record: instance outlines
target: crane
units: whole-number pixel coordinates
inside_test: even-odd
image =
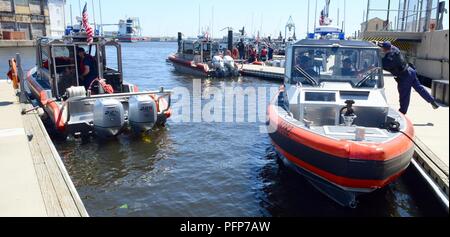
[[[292,16],[290,16],[287,23],[285,27],[285,39],[291,38],[291,36],[293,40],[296,40],[296,34],[295,36],[296,27],[294,22]],[[289,36],[288,38],[288,34],[289,32]],[[293,31],[293,36],[292,34]]]

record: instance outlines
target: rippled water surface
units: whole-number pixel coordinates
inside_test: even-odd
[[[85,145],[77,140],[70,140],[64,143],[57,143],[57,147],[87,209],[91,216],[149,216],[153,217],[180,216],[218,216],[222,217],[235,216],[243,217],[254,216],[434,216],[445,215],[440,212],[435,200],[424,194],[429,191],[416,188],[422,184],[413,170],[409,170],[402,178],[385,189],[360,198],[359,208],[355,210],[345,209],[335,204],[316,190],[304,179],[281,165],[267,135],[259,132],[263,123],[176,123],[169,121],[167,126],[144,138],[133,138],[127,135],[122,135],[115,141],[104,142],[94,141]],[[192,91],[192,83],[194,78],[175,73],[172,66],[166,62],[167,56],[176,50],[176,43],[140,43],[122,45],[125,80],[138,85],[140,89],[156,89],[162,86],[166,88],[184,87]],[[280,83],[246,77],[232,80],[203,80],[201,89],[231,87],[278,87]],[[249,107],[255,106],[251,101]]]

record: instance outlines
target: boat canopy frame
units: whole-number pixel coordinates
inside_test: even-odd
[[[285,84],[291,84],[292,80],[292,71],[295,66],[295,51],[300,48],[314,48],[331,49],[364,50],[375,50],[380,51],[379,47],[369,42],[362,41],[340,40],[319,40],[305,39],[301,40],[294,44],[289,46],[286,57],[286,64],[287,66],[285,72]],[[384,83],[384,76],[381,71],[378,81],[377,79],[377,89],[383,89],[385,84]],[[381,65],[382,60],[380,52],[378,55],[378,61]],[[320,86],[319,82],[316,86]],[[382,72],[382,68],[378,68],[381,70]],[[353,83],[351,83],[354,87]]]
[[[212,61],[212,59],[216,53],[220,51],[220,43],[209,40],[183,40],[181,44],[181,53],[185,55],[192,55],[194,61],[201,63],[207,63]],[[192,45],[192,49],[188,49],[189,51],[186,50],[186,46],[187,44],[191,44]],[[200,57],[200,60],[197,58]]]
[[[44,37],[37,39],[37,51],[36,58],[38,75],[42,81],[48,81],[51,88],[52,93],[56,99],[60,99],[63,95],[67,86],[60,86],[60,82],[67,80],[69,80],[57,72],[64,68],[70,68],[74,69],[73,78],[70,79],[69,86],[81,86],[78,56],[76,51],[78,47],[87,48],[86,52],[95,58],[98,68],[99,78],[103,78],[111,81],[115,89],[120,91],[123,83],[122,54],[121,49],[121,45],[117,42],[113,40],[107,40],[102,37],[94,37],[94,42],[89,45],[86,41],[86,37],[74,36],[65,36],[61,39],[57,39]],[[114,47],[116,51],[117,69],[109,68],[107,64],[107,47]],[[64,48],[68,50],[64,53],[68,53],[66,58],[72,63],[68,64],[58,65],[57,60],[65,57],[58,57],[58,48]]]

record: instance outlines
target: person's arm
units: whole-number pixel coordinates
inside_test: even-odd
[[[82,75],[83,77],[87,76],[90,72],[90,67],[88,66],[84,66],[84,71]]]

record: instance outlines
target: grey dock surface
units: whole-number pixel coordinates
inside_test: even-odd
[[[423,100],[419,94],[413,90],[411,98],[411,104],[407,116],[411,120],[414,125],[417,145],[413,163],[416,167],[442,200],[448,211],[449,204],[448,200],[449,190],[449,107],[442,107],[437,110],[433,109],[430,104]],[[399,94],[397,90],[397,84],[392,76],[385,76],[385,81],[386,95],[392,108],[399,108]]]
[[[11,85],[4,80],[0,80],[0,114],[2,118],[0,122],[0,216],[13,217],[87,217],[88,214],[67,172],[62,161],[55,148],[38,114],[34,112],[25,115],[21,115],[22,108],[31,108],[31,105],[20,104]]]
[[[241,64],[237,66],[239,67],[242,74],[248,76],[258,77],[260,78],[276,80],[282,82],[284,79],[284,68],[278,67],[266,66],[247,64]]]

